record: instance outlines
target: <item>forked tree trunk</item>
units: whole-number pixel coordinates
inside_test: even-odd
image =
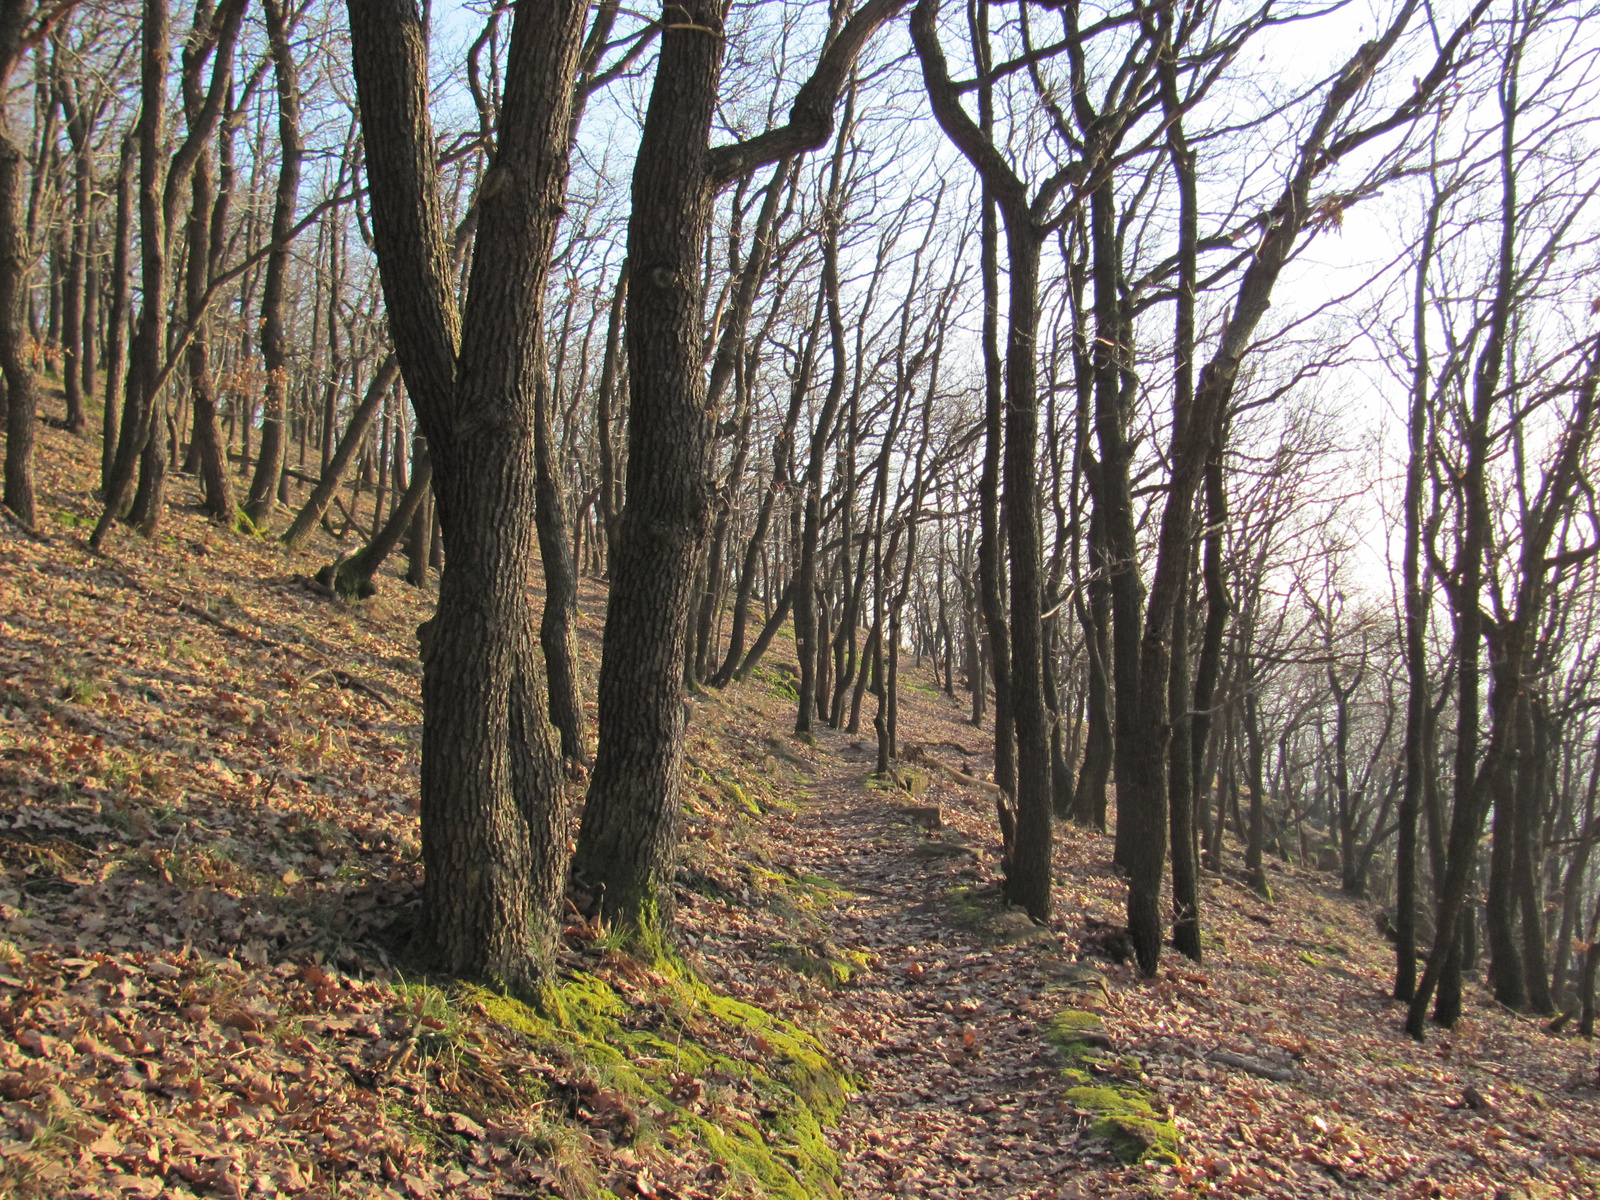
[[[422,628],[424,721],[421,825],[425,868],[424,915],[417,948],[441,969],[519,987],[532,982],[552,952],[566,841],[566,808],[539,681],[537,640],[526,588],[534,564],[536,352],[549,259],[566,189],[572,92],[587,5],[574,0],[516,5],[498,142],[485,182],[464,320],[457,322],[450,257],[444,238],[435,145],[428,104],[425,30],[412,0],[349,0],[349,12],[375,240],[392,335],[434,471],[434,490],[446,549],[436,616]]]

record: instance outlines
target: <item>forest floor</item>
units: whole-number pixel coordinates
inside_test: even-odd
[[[421,722],[414,632],[431,598],[385,575],[378,596],[356,605],[329,600],[306,583],[337,546],[291,555],[271,540],[218,531],[181,506],[151,543],[119,531],[104,557],[87,553],[97,448],[52,429],[39,430],[42,543],[0,522],[0,1196],[450,1197],[816,1195],[1545,1197],[1600,1194],[1600,1100],[1591,1045],[1497,1007],[1475,986],[1458,1027],[1412,1043],[1386,990],[1392,958],[1369,905],[1338,894],[1336,877],[1274,862],[1270,904],[1227,873],[1204,879],[1205,962],[1168,955],[1152,980],[1117,962],[1123,890],[1104,834],[1058,828],[1054,921],[1044,928],[1000,904],[985,735],[907,662],[901,728],[909,792],[874,780],[871,733],[792,738],[792,647],[781,642],[748,684],[694,700],[685,784],[685,857],[678,894],[682,963],[641,963],[574,918],[549,996],[532,1007],[406,972],[403,934],[420,876],[415,797]],[[580,643],[592,689],[605,597],[585,583]]]

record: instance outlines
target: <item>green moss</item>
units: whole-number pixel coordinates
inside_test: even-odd
[[[602,978],[578,974],[544,986],[533,1005],[478,988],[465,989],[463,1000],[536,1043],[556,1048],[594,1074],[603,1085],[630,1099],[673,1133],[700,1143],[723,1165],[736,1185],[753,1194],[795,1198],[838,1197],[838,1163],[823,1130],[843,1111],[850,1082],[811,1035],[761,1009],[712,991],[676,962],[663,958],[648,966],[619,955],[624,975],[649,999],[643,1006],[631,1003]],[[738,1079],[755,1095],[762,1115],[754,1120],[720,1117],[715,1107],[704,1114],[675,1100],[682,1077]],[[731,1056],[722,1049],[735,1045],[755,1048],[754,1060]]]
[[[794,942],[774,942],[771,948],[790,969],[807,976],[837,985],[846,984],[870,962],[870,956],[864,952],[844,950],[823,939],[811,946]]]
[[[1044,1038],[1061,1053],[1067,1064],[1066,1072],[1074,1076],[1082,1074],[1086,1083],[1088,1076],[1081,1071],[1089,1058],[1101,1055],[1106,1045],[1101,1019],[1094,1013],[1072,1010],[1065,1010],[1052,1019],[1044,1030]]]
[[[945,890],[944,897],[952,917],[956,922],[969,929],[982,929],[989,921],[995,910],[993,901],[986,897],[978,897],[976,887],[966,886],[956,886]]]
[[[1077,1035],[1088,1031],[1101,1032],[1104,1023],[1097,1014],[1081,1011],[1067,1010],[1060,1013],[1051,1021],[1047,1035],[1054,1041],[1057,1037]]]
[[[1177,1149],[1176,1133],[1170,1123],[1142,1117],[1119,1115],[1100,1118],[1089,1127],[1091,1135],[1106,1141],[1119,1161],[1130,1164],[1144,1161],[1177,1163],[1182,1161]]]
[[[755,818],[763,816],[763,809],[746,792],[738,783],[730,780],[723,780],[718,783],[719,789],[724,796],[738,804],[746,815]]]
[[[1081,1086],[1068,1089],[1065,1094],[1065,1099],[1078,1108],[1092,1113],[1154,1117],[1154,1111],[1146,1100],[1135,1094],[1104,1086]]]
[[[1162,1161],[1176,1163],[1180,1161],[1178,1136],[1175,1126],[1159,1117],[1142,1095],[1131,1089],[1115,1089],[1107,1087],[1079,1086],[1067,1090],[1065,1097],[1070,1104],[1097,1117],[1090,1127],[1091,1135],[1108,1142],[1114,1154],[1121,1162]]]
[[[853,894],[849,889],[823,877],[812,874],[800,873],[794,877],[793,885],[805,886],[815,894],[833,900],[850,898]]]

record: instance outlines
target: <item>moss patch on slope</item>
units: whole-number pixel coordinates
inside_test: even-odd
[[[1092,1085],[1090,1072],[1098,1068],[1120,1075],[1135,1074],[1132,1063],[1108,1057],[1109,1045],[1099,1017],[1095,1013],[1065,1009],[1045,1027],[1044,1036],[1067,1060],[1063,1074],[1078,1084],[1064,1092],[1066,1101],[1091,1118],[1090,1134],[1107,1142],[1115,1156],[1122,1162],[1161,1161],[1175,1163],[1181,1161],[1179,1137],[1174,1123],[1161,1117],[1152,1106],[1149,1094],[1134,1084]]]
[[[464,988],[459,1000],[585,1070],[610,1111],[633,1110],[634,1118],[621,1116],[611,1124],[625,1140],[696,1143],[725,1170],[731,1182],[753,1194],[801,1199],[839,1196],[837,1159],[827,1142],[823,1128],[837,1118],[850,1092],[850,1082],[811,1034],[752,1005],[714,992],[674,962],[647,965],[612,951],[601,975],[571,975],[544,988],[535,1005],[481,989]]]

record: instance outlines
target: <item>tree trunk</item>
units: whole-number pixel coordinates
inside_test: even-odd
[[[139,209],[141,260],[141,309],[129,364],[117,450],[105,491],[105,508],[90,540],[91,548],[101,549],[113,523],[124,515],[146,538],[153,535],[163,514],[168,455],[168,419],[163,394],[167,366],[169,266],[166,253],[192,173],[213,132],[233,76],[234,48],[246,5],[243,0],[227,0],[208,21],[204,9],[197,13],[197,30],[183,54],[184,85],[198,91],[198,74],[210,54],[211,80],[175,152],[167,145],[164,132],[169,64],[170,23],[165,0],[146,0],[141,39],[141,101],[137,135],[139,146]],[[128,507],[137,470],[138,487]]]
[[[107,314],[106,363],[102,430],[101,477],[102,489],[109,491],[122,421],[122,402],[126,368],[128,314],[131,302],[129,257],[131,244],[134,182],[137,151],[137,139],[131,133],[122,140],[114,222],[111,273],[111,301]]]
[[[375,529],[366,543],[359,551],[324,568],[316,575],[319,581],[347,599],[364,599],[377,593],[373,578],[388,557],[408,534],[417,515],[430,495],[433,483],[432,459],[425,446],[419,446],[419,455],[410,484],[395,509]]]
[[[266,376],[262,425],[256,468],[243,511],[257,527],[265,525],[273,511],[284,466],[289,357],[283,312],[287,274],[291,262],[289,236],[294,219],[303,152],[298,75],[291,42],[292,24],[281,0],[263,0],[278,101],[279,172],[276,186],[270,236],[272,244],[267,261],[261,306],[260,345]]]
[[[539,638],[544,657],[551,720],[560,737],[562,755],[570,764],[588,766],[589,758],[580,693],[575,644],[575,627],[577,618],[576,573],[571,546],[566,537],[567,521],[565,495],[552,441],[550,380],[546,368],[542,330],[536,330],[535,360],[541,365],[535,385],[536,522],[545,591]]]
[[[812,433],[803,494],[804,509],[799,557],[792,588],[797,656],[800,673],[795,733],[810,735],[819,694],[817,663],[827,642],[825,620],[820,620],[816,604],[818,544],[821,536],[822,480],[832,429],[844,390],[847,370],[845,334],[839,292],[839,235],[837,203],[842,185],[845,138],[837,140],[830,174],[829,203],[824,210],[822,288],[827,317],[832,363],[828,387]]]
[[[545,714],[527,586],[534,556],[537,340],[550,255],[566,189],[573,86],[587,5],[576,1],[517,5],[510,44],[500,134],[480,200],[478,245],[489,249],[473,258],[458,359],[453,273],[444,236],[428,93],[424,26],[412,0],[349,0],[352,46],[372,208],[372,225],[392,333],[421,433],[427,438],[445,554],[436,616],[419,630],[423,654],[422,842],[426,874],[420,947],[442,969],[522,987],[538,973],[552,951],[566,840],[566,804]],[[418,463],[411,486],[428,474]]]
[[[754,169],[823,144],[832,131],[832,109],[855,56],[871,33],[903,5],[903,0],[870,0],[830,43],[796,99],[788,125],[711,152],[708,145],[724,50],[722,7],[716,0],[667,0],[656,75],[634,171],[629,237],[628,360],[631,377],[626,506],[618,524],[599,684],[599,748],[574,862],[574,877],[604,891],[605,913],[648,945],[666,933],[672,909],[685,714],[681,691],[694,567],[710,514],[705,454],[709,434],[703,361],[701,257],[715,191]]]
[[[148,445],[160,454],[156,425],[156,378],[165,341],[166,305],[165,226],[162,201],[165,141],[166,81],[169,64],[170,21],[165,0],[145,0],[141,36],[141,101],[136,131],[139,151],[138,184],[142,301],[131,349],[116,455],[105,488],[105,509],[91,537],[91,548],[100,549],[113,521],[123,518],[133,497],[135,478]],[[147,478],[157,479],[161,463]]]
[[[1554,1016],[1555,1008],[1550,989],[1544,929],[1544,902],[1535,865],[1535,847],[1539,834],[1544,761],[1547,747],[1541,716],[1533,711],[1538,701],[1525,693],[1519,697],[1518,736],[1512,875],[1514,900],[1521,919],[1522,935],[1521,954],[1527,1003],[1531,1010],[1546,1016]]]
[[[788,616],[792,606],[794,587],[792,583],[784,589],[778,604],[764,625],[761,632],[733,675],[733,680],[741,682],[753,671]]]
[[[92,183],[92,161],[89,143],[91,132],[91,114],[85,110],[75,81],[58,79],[57,87],[62,99],[67,128],[73,151],[74,183],[70,224],[68,264],[62,283],[62,313],[61,346],[66,429],[78,434],[85,426],[82,359],[85,327],[86,274]]]
[[[215,382],[211,371],[209,330],[205,315],[206,297],[213,257],[211,221],[213,200],[209,153],[202,153],[194,168],[192,184],[192,203],[187,227],[186,316],[192,332],[186,354],[193,414],[193,451],[198,457],[205,509],[216,521],[230,528],[237,523],[237,509],[226,454],[217,419]]]
[[[713,196],[706,174],[707,146],[724,50],[720,5],[710,0],[666,4],[657,73],[634,171],[628,246],[630,273],[626,327],[630,388],[626,505],[618,522],[599,685],[599,748],[574,861],[574,876],[582,886],[603,890],[606,917],[648,939],[670,928],[685,714],[681,688],[695,558],[710,515],[705,453],[709,433],[701,359],[701,254]]]
[[[8,104],[0,99],[0,366],[6,385],[6,448],[3,502],[30,529],[38,522],[33,466],[33,447],[37,402],[33,371],[26,359],[23,309],[31,257],[22,223],[23,179],[27,157],[13,136]],[[0,14],[0,84],[6,84],[19,54],[18,46],[27,17],[26,5],[8,5]]]

